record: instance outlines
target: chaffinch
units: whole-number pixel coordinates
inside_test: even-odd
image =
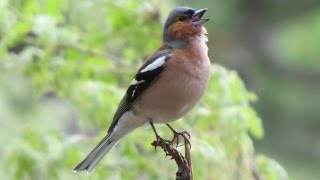
[[[135,76],[119,105],[107,134],[100,142],[74,169],[74,171],[80,171],[85,170],[90,173],[97,164],[111,149],[115,145],[127,134],[146,123],[150,123],[158,139],[159,137],[152,123],[165,123],[175,132],[168,123],[179,119],[192,109],[199,101],[203,95],[207,86],[211,69],[211,65],[208,57],[207,36],[206,38],[207,31],[203,25],[210,19],[201,19],[207,9],[196,10],[189,7],[175,7],[170,13],[164,25],[163,36],[163,45],[146,60]]]

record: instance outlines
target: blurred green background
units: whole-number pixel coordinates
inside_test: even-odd
[[[168,12],[177,5],[185,5],[197,8],[208,8],[206,15],[211,19],[206,25],[209,35],[209,54],[213,64],[212,78],[206,95],[200,105],[181,121],[172,124],[177,129],[186,130],[191,133],[193,167],[195,179],[231,180],[236,179],[273,179],[314,180],[320,179],[320,120],[320,63],[318,59],[320,36],[320,0],[292,1],[263,0],[220,1],[216,0],[190,1],[183,0],[171,1],[152,0],[147,2],[139,0],[121,0],[117,1],[105,0],[79,1],[75,0],[1,0],[0,5],[0,146],[1,179],[174,179],[176,168],[174,162],[164,158],[163,151],[154,152],[150,144],[155,139],[151,129],[140,128],[126,138],[102,160],[98,167],[91,174],[81,173],[75,174],[70,171],[105,134],[117,106],[135,72],[144,59],[161,44],[161,29]],[[171,134],[163,125],[156,125],[163,136],[170,138]]]
[[[259,0],[221,1],[215,0],[213,1],[200,1],[186,3],[191,6],[202,7],[208,7],[211,13],[211,21],[209,25],[210,52],[213,62],[221,64],[231,69],[235,69],[244,81],[247,88],[257,94],[258,100],[254,105],[263,122],[265,134],[263,139],[255,142],[255,146],[258,152],[262,152],[273,157],[285,167],[291,179],[320,179],[320,173],[320,83],[320,63],[319,59],[320,31],[320,1],[315,0],[295,1],[283,0]],[[186,1],[179,0],[180,5]]]

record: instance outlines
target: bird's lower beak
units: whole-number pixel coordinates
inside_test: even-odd
[[[207,22],[209,19],[201,19],[204,14],[207,10],[207,8],[198,10],[193,14],[192,19],[192,25],[194,26],[198,26],[203,24]]]

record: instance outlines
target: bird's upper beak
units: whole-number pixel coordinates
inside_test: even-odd
[[[207,10],[207,8],[203,8],[205,9],[201,9],[196,11],[195,12],[192,17],[191,22],[192,20],[192,25],[194,26],[198,26],[203,24],[207,22],[210,19],[201,19],[204,14]]]

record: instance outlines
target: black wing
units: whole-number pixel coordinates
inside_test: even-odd
[[[165,49],[160,51],[159,51],[154,54],[148,58],[148,59],[144,64],[139,70],[131,84],[128,88],[126,92],[126,93],[121,101],[115,114],[113,118],[113,120],[109,128],[108,133],[111,133],[118,122],[119,119],[125,112],[130,110],[133,105],[135,101],[140,95],[143,91],[147,89],[150,85],[156,81],[165,67],[167,60],[169,60],[170,59],[172,50],[170,49]]]

